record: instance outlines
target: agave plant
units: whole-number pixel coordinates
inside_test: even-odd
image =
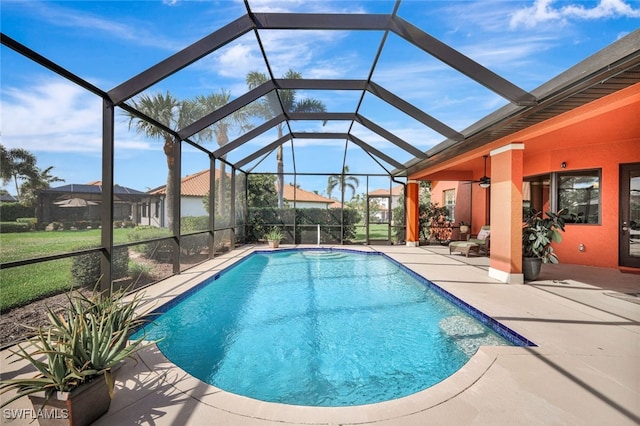
[[[273,241],[278,241],[282,240],[283,236],[282,231],[277,227],[273,227],[270,231],[265,234],[265,238],[268,240]]]
[[[0,394],[15,389],[18,394],[1,405],[4,406],[21,397],[44,391],[47,400],[56,392],[68,392],[103,375],[109,391],[109,395],[113,398],[114,382],[112,370],[116,365],[139,350],[155,342],[143,343],[145,337],[129,342],[128,339],[133,330],[145,322],[136,311],[141,304],[143,295],[139,294],[127,299],[125,290],[119,290],[106,295],[98,293],[95,297],[88,297],[77,291],[69,295],[69,306],[61,313],[56,314],[48,308],[49,326],[34,328],[32,336],[25,345],[19,345],[12,353],[20,359],[26,360],[36,368],[38,374],[32,378],[19,378],[0,381]]]

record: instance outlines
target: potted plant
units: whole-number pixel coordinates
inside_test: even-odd
[[[273,227],[265,234],[265,238],[267,241],[270,248],[278,248],[279,246],[279,242],[283,239],[283,235],[281,231],[278,227]]]
[[[542,212],[537,212],[531,215],[524,224],[522,233],[523,249],[523,269],[524,279],[528,281],[535,280],[539,275],[542,263],[560,263],[556,254],[555,254],[551,245],[552,242],[560,243],[562,240],[562,235],[559,231],[564,231],[564,220],[560,215],[562,211],[556,213],[546,211],[546,218],[541,218]]]
[[[113,369],[122,361],[150,343],[142,345],[143,338],[131,342],[127,341],[132,331],[144,322],[136,312],[142,301],[141,293],[125,300],[126,291],[121,289],[106,295],[99,293],[92,297],[88,297],[77,291],[68,295],[70,305],[57,314],[48,308],[49,325],[33,329],[30,339],[10,352],[20,359],[28,361],[38,371],[34,377],[17,378],[0,381],[0,393],[16,390],[18,394],[3,403],[3,407],[21,397],[29,396],[36,412],[45,413],[39,419],[40,425],[88,425],[108,411],[114,391]]]

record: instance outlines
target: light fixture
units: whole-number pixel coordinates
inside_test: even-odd
[[[483,175],[479,180],[479,186],[484,189],[486,189],[490,187],[490,178],[487,176],[486,171],[486,162],[488,155],[483,155],[484,161],[484,171]]]
[[[562,162],[561,164],[561,168],[564,169],[566,168],[566,162]]]

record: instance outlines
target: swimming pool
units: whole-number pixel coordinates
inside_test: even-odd
[[[286,250],[275,252],[257,252],[203,284],[174,303],[145,330],[149,339],[164,339],[157,345],[168,359],[198,379],[230,392],[265,401],[314,406],[349,406],[380,402],[412,394],[444,380],[465,364],[481,345],[526,345],[530,342],[487,317],[383,255],[332,249],[328,250]]]

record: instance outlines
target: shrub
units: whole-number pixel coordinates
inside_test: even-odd
[[[4,221],[11,222],[17,220],[18,218],[31,217],[35,217],[35,207],[28,207],[23,205],[19,203],[0,203],[0,218]]]
[[[361,219],[360,213],[353,209],[344,209],[344,226],[341,233],[341,226],[342,217],[340,209],[329,209],[315,208],[293,209],[258,208],[249,208],[248,212],[246,237],[249,242],[254,242],[264,238],[265,233],[274,225],[284,226],[294,224],[299,225],[314,225],[319,224],[324,227],[323,231],[329,234],[330,238],[336,241],[342,240],[347,241],[354,238],[356,234],[356,225]],[[300,243],[302,236],[302,227],[296,228],[295,243]]]
[[[0,233],[10,233],[29,232],[31,227],[29,223],[9,222],[0,222]]]
[[[34,217],[25,217],[23,218],[18,218],[17,217],[16,222],[21,223],[25,223],[29,225],[31,231],[36,229],[37,221],[38,220]]]
[[[87,254],[80,255],[73,258],[71,269],[72,278],[76,286],[93,287],[100,278],[101,274],[100,264],[101,256],[100,252],[95,252]],[[115,247],[112,253],[112,279],[115,280],[121,278],[126,277],[128,273],[129,253],[127,247]],[[87,249],[89,247],[80,247],[75,250]]]
[[[147,280],[151,278],[154,270],[153,266],[146,264],[136,262],[132,260],[129,264],[129,273],[133,278],[135,280]]]
[[[204,231],[209,229],[209,216],[187,216],[181,218],[181,233],[187,233],[197,231]]]
[[[167,240],[150,242],[137,245],[131,248],[149,258],[162,258],[162,259],[170,257],[172,250],[173,242],[169,239]],[[171,236],[170,232],[166,229],[150,226],[137,226],[130,231],[127,236],[128,240],[133,242],[149,240]]]

